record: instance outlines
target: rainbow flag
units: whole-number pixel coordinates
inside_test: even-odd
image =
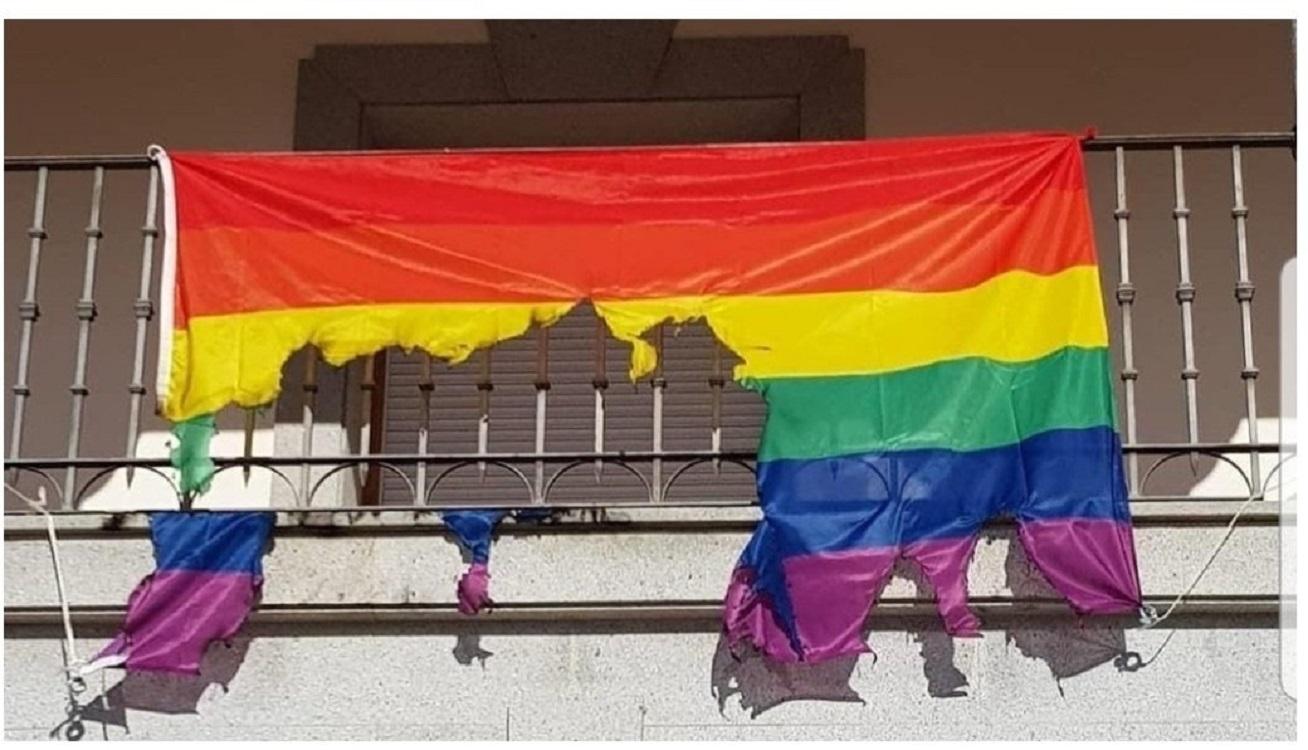
[[[769,412],[760,450],[759,489],[764,518],[732,578],[725,622],[732,641],[748,640],[776,659],[813,660],[866,649],[857,632],[895,558],[908,557],[920,564],[935,587],[947,628],[965,635],[978,627],[965,602],[965,569],[982,522],[1006,513],[1016,517],[1027,554],[1079,612],[1133,610],[1140,602],[1109,375],[1106,328],[1078,138],[1059,134],[1007,134],[842,143],[664,148],[411,153],[175,154],[163,156],[167,230],[159,385],[162,412],[179,422],[231,405],[260,406],[278,394],[281,367],[293,351],[313,343],[332,365],[396,344],[459,362],[476,350],[556,321],[580,300],[590,300],[616,337],[633,345],[631,377],[651,372],[655,354],[641,334],[660,322],[702,319],[741,360],[734,376],[764,396]]]
[[[199,674],[203,655],[212,641],[229,639],[239,630],[260,595],[263,580],[261,562],[275,523],[275,514],[264,512],[163,512],[150,515],[150,529],[157,569],[140,582],[129,598],[126,617],[117,637],[97,655],[93,667],[124,665],[130,671],[151,671],[193,675]]]

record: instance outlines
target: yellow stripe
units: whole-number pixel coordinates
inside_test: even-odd
[[[469,303],[362,305],[261,312],[191,318],[186,329],[174,330],[168,393],[161,395],[163,415],[175,422],[218,410],[230,404],[249,407],[270,403],[279,393],[282,366],[292,353],[310,343],[318,347],[327,363],[338,366],[389,346],[424,350],[453,362],[463,361],[474,351],[523,334],[533,324],[550,325],[567,313],[574,304],[566,302],[534,303]]]
[[[639,336],[664,319],[680,322],[704,317],[719,339],[744,360],[735,370],[736,378],[868,374],[910,368],[937,361],[976,356],[1012,363],[1036,359],[1066,346],[1101,347],[1108,343],[1097,268],[1083,265],[1048,276],[1013,270],[964,291],[927,293],[877,291],[770,296],[684,297],[594,303],[616,337],[633,344],[631,377],[647,375],[654,367],[654,350]],[[328,363],[338,365],[388,346],[422,349],[455,363],[476,350],[525,333],[532,324],[550,325],[569,311],[572,302],[456,303],[368,305],[260,312],[191,318],[188,329],[174,331],[168,392],[161,395],[164,415],[175,422],[218,410],[227,405],[256,406],[270,402],[279,392],[281,367],[292,353],[307,344],[317,345]]]
[[[1001,274],[973,288],[950,292],[920,293],[885,290],[776,296],[692,297],[594,303],[617,338],[633,343],[632,372],[634,378],[653,369],[654,350],[638,336],[663,319],[682,322],[703,316],[719,340],[744,360],[735,370],[735,378],[871,374],[966,357],[982,357],[1007,362],[1034,360],[1066,346],[1099,347],[1108,345],[1097,267],[1080,265],[1046,277],[1019,270]]]

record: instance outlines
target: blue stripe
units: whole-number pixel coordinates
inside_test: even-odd
[[[498,522],[508,513],[501,509],[469,509],[471,510],[448,511],[441,513],[441,518],[455,535],[462,547],[468,551],[472,562],[486,564],[489,560],[492,536]]]
[[[1130,519],[1122,470],[1120,439],[1112,428],[1105,426],[1085,429],[1050,430],[1006,446],[967,452],[932,449],[874,453],[819,459],[782,459],[760,463],[757,484],[767,523],[772,526],[777,550],[782,557],[815,552],[894,546],[921,540],[960,537],[977,533],[984,521],[1009,514],[1023,521],[1072,518],[1111,519],[1129,523]]]
[[[773,531],[773,527],[765,519],[756,528],[740,557],[738,566],[751,569],[754,575],[753,587],[767,596],[772,608],[796,653],[804,653],[795,628],[794,610],[785,581],[782,558],[777,549],[777,536]]]
[[[162,512],[150,514],[150,525],[157,569],[217,572],[241,572],[262,576],[261,561],[275,523],[275,514],[261,511],[249,512]]]

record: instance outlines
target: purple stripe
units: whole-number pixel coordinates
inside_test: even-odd
[[[783,560],[785,587],[793,613],[793,623],[784,623],[764,594],[757,589],[753,571],[743,566],[735,571],[726,597],[724,619],[731,646],[747,640],[778,662],[819,661],[870,651],[862,636],[863,625],[899,557],[916,561],[935,591],[937,606],[947,632],[957,637],[979,636],[980,622],[967,605],[967,570],[977,542],[975,536],[913,542],[900,548],[885,547],[794,556]],[[1136,611],[1141,603],[1131,525],[1103,519],[1062,519],[1020,523],[1019,536],[1029,558],[1079,614],[1107,614]],[[802,652],[796,653],[788,633],[791,628]]]
[[[240,572],[217,572],[178,570],[163,570],[146,577],[131,594],[124,624],[118,635],[96,658],[125,654],[127,669],[135,671],[155,671],[199,675],[201,658],[211,641],[231,638],[240,628],[257,598],[262,584],[262,577]]]
[[[975,537],[920,541],[901,548],[877,548],[818,553],[787,558],[783,563],[786,590],[793,610],[793,629],[803,654],[796,654],[785,628],[764,594],[755,589],[753,571],[739,567],[733,575],[725,603],[725,624],[731,645],[746,639],[777,661],[821,661],[870,651],[861,634],[871,608],[891,575],[895,562],[902,557],[918,562],[936,592],[937,604],[947,632],[964,638],[979,635],[979,621],[967,606],[966,585],[967,568],[976,545]]]
[[[946,632],[956,637],[980,637],[980,621],[967,605],[967,573],[978,539],[975,535],[953,539],[941,539],[911,543],[904,546],[904,557],[916,561],[935,591],[937,607],[944,623]]]
[[[804,661],[819,661],[870,651],[861,634],[870,609],[888,579],[899,552],[893,548],[879,548],[820,553],[793,557],[783,561],[784,574],[794,613],[795,630],[803,649]]]
[[[1019,537],[1027,555],[1054,588],[1068,600],[1074,610],[1082,614],[1111,614],[1136,611],[1142,603],[1131,524],[1105,519],[1070,518],[1023,522],[1019,526]]]
[[[952,539],[923,540],[898,548],[878,548],[797,556],[784,561],[786,584],[793,605],[796,631],[805,652],[805,660],[816,661],[869,651],[861,634],[869,612],[890,577],[895,561],[901,557],[916,561],[935,590],[937,606],[947,632],[954,636],[971,637],[979,635],[980,622],[967,605],[967,571],[976,543],[975,536]]]
[[[789,637],[783,627],[774,607],[766,595],[756,587],[756,577],[752,568],[738,567],[733,573],[724,602],[724,626],[729,647],[734,651],[741,642],[748,642],[775,661],[791,663],[801,660],[793,648]]]
[[[487,564],[480,562],[474,562],[459,580],[457,586],[458,612],[467,615],[474,615],[492,603],[489,593],[490,576]]]

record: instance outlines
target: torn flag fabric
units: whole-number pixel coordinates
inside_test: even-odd
[[[457,587],[458,610],[465,615],[476,614],[492,603],[489,593],[489,560],[493,533],[498,522],[506,515],[508,511],[491,509],[470,509],[455,511],[448,511],[441,514],[442,519],[455,535],[461,547],[468,553],[470,560],[468,569],[459,580]]]
[[[294,350],[313,343],[333,365],[391,346],[418,348],[452,361],[561,317],[579,301],[590,300],[615,337],[632,345],[631,377],[650,373],[656,352],[641,336],[659,322],[704,319],[720,342],[741,358],[734,377],[763,396],[769,411],[759,451],[759,493],[764,519],[740,560],[727,597],[726,627],[733,642],[750,641],[777,660],[813,660],[866,649],[857,632],[896,558],[907,557],[921,565],[934,587],[947,628],[958,634],[975,633],[977,622],[966,606],[965,570],[982,523],[999,515],[1014,515],[1027,555],[1078,612],[1130,611],[1140,602],[1109,374],[1106,326],[1078,137],[1058,134],[1005,134],[840,143],[659,148],[388,153],[159,155],[166,191],[166,235],[159,384],[161,411],[176,422],[232,405],[258,406],[276,397],[282,365]]]
[[[441,518],[454,535],[459,545],[468,554],[469,566],[457,583],[458,610],[463,614],[474,615],[493,604],[489,591],[490,582],[489,563],[493,537],[497,526],[508,515],[517,523],[537,524],[549,521],[553,514],[547,507],[510,509],[469,508],[441,512]]]
[[[275,521],[275,514],[264,512],[161,512],[150,515],[150,526],[156,569],[132,591],[121,631],[95,659],[98,666],[123,665],[130,671],[152,671],[198,675],[202,658],[212,641],[229,639],[239,630],[258,598],[263,582],[261,559],[266,550]]]

